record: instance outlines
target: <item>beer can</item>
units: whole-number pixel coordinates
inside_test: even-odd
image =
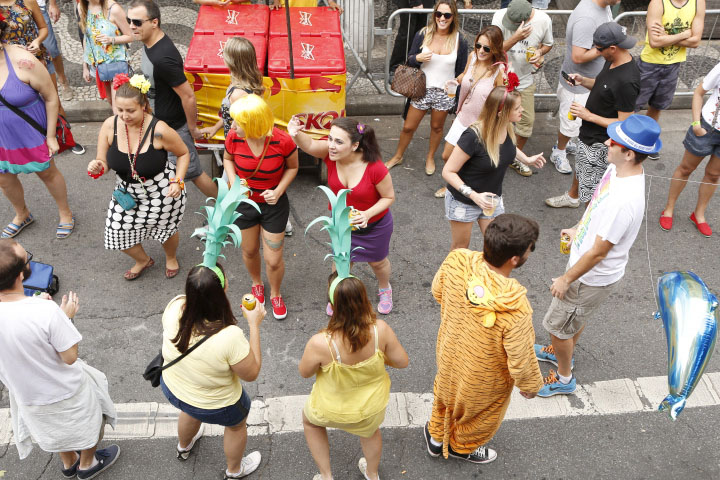
[[[569,111],[568,110],[567,118],[571,121],[572,121],[576,120],[576,116],[574,115]]]
[[[570,254],[571,248],[571,239],[569,235],[567,234],[562,234],[561,236],[560,249],[561,253],[566,254]]]
[[[250,196],[249,184],[247,180],[243,178],[239,178],[239,181],[242,186],[248,189],[248,191],[243,195],[247,198],[251,197]]]
[[[351,222],[352,224],[353,217],[357,215],[360,212],[356,209],[352,208],[351,209],[349,213],[349,219]],[[358,227],[353,225],[351,228],[351,231],[358,231],[359,229]]]
[[[527,48],[526,53],[526,60],[529,62],[532,57],[535,56],[536,50],[536,48],[531,46]]]
[[[246,294],[242,297],[242,305],[248,310],[253,310],[256,306],[256,298],[250,293]]]

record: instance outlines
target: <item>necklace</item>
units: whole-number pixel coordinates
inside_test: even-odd
[[[146,180],[139,176],[135,168],[137,159],[142,145],[142,135],[144,127],[145,115],[144,113],[143,116],[140,128],[138,139],[138,145],[136,151],[134,155],[131,153],[131,149],[129,139],[129,131],[127,123],[125,123],[126,136],[127,144],[127,153],[131,168],[131,177],[135,180],[142,183]]]

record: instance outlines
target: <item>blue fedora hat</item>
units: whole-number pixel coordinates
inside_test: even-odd
[[[651,154],[659,152],[662,147],[662,143],[660,139],[661,128],[657,122],[650,117],[643,115],[633,114],[623,121],[611,123],[607,128],[607,132],[610,138],[619,144],[631,150],[645,154]]]

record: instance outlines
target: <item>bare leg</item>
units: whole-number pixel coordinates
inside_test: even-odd
[[[255,225],[255,226],[242,230],[242,252],[244,264],[251,278],[252,285],[262,285],[260,255],[259,251],[260,243],[260,225]]]
[[[558,139],[557,141],[558,145],[558,149],[563,150],[565,149],[567,145],[570,140],[570,137],[568,137],[559,132],[558,133]]]
[[[649,105],[646,115],[654,119],[654,120],[659,121],[661,110],[659,110]]]
[[[138,273],[149,263],[151,258],[149,256],[143,249],[142,244],[139,243],[127,249],[121,251],[132,258],[137,263],[129,270],[133,273]]]
[[[179,266],[176,255],[179,242],[179,232],[177,232],[166,241],[166,242],[162,244],[165,253],[166,259],[166,269],[176,270]]]
[[[87,470],[93,465],[95,457],[95,453],[97,449],[97,444],[96,446],[86,450],[82,450],[81,453],[80,463],[78,468],[82,470]]]
[[[434,156],[442,140],[445,121],[448,115],[448,111],[431,110],[431,123],[430,142],[428,154],[426,158],[426,169],[430,168],[434,170],[435,167]]]
[[[387,257],[381,261],[375,262],[368,262],[374,273],[378,281],[378,288],[383,289],[390,288],[389,280],[391,272],[391,263]]]
[[[310,451],[323,479],[330,480],[332,476],[330,461],[329,443],[326,428],[317,426],[309,422],[303,412],[303,424],[305,437]]]
[[[207,197],[215,198],[217,197],[218,187],[207,174],[203,172],[200,176],[192,180],[199,190]]]
[[[18,225],[24,221],[31,214],[24,200],[24,190],[21,182],[16,174],[6,173],[0,173],[0,188],[12,205],[15,212],[15,216],[11,222]]]
[[[64,116],[65,117],[67,117],[66,113],[62,105],[60,100],[59,99],[58,109],[59,107],[58,113]],[[52,74],[51,77],[54,86],[57,92],[57,79],[56,74]]]
[[[414,135],[422,119],[425,115],[426,111],[416,109],[410,105],[398,143],[395,154],[393,156],[386,164],[389,168],[398,164],[402,161],[403,155]]]
[[[247,431],[246,420],[243,420],[241,423],[233,427],[225,427],[224,438],[224,452],[226,457],[228,473],[240,473],[241,465],[247,442]]]
[[[74,451],[67,452],[59,452],[59,456],[63,464],[63,468],[66,469],[72,467],[79,458],[79,455]]]
[[[523,150],[524,147],[528,139],[528,137],[525,137],[518,135],[515,137],[517,138],[517,142],[516,146],[518,150]]]
[[[488,225],[492,222],[492,219],[478,219],[478,224],[481,230],[483,236],[483,238]]]
[[[38,177],[44,182],[48,190],[55,200],[59,210],[60,223],[68,223],[72,221],[72,213],[69,206],[67,196],[67,189],[64,177],[55,165],[55,161],[51,159],[49,168],[41,172],[37,172]]]
[[[184,412],[180,412],[178,419],[178,441],[180,448],[186,449],[190,444],[193,438],[199,430],[202,422],[192,417]]]
[[[58,81],[64,86],[68,86],[68,81],[64,69],[63,59],[62,55],[59,55],[51,60],[55,68]]]
[[[363,452],[367,462],[367,475],[371,480],[378,480],[378,469],[382,452],[382,436],[379,428],[371,437],[367,438],[360,437],[360,440]]]
[[[262,230],[263,241],[264,241],[263,253],[266,269],[266,274],[268,278],[270,286],[270,298],[281,296],[280,291],[281,284],[284,276],[285,267],[283,255],[284,241],[284,232],[276,234],[270,233]]]
[[[578,199],[579,197],[579,182],[576,175],[573,175],[573,181],[570,189],[568,192],[569,197],[570,197],[574,199]]]
[[[472,222],[466,222],[450,221],[451,233],[451,251],[458,248],[468,248],[471,239],[472,231]]]
[[[551,341],[558,363],[558,374],[568,378],[572,375],[571,364],[573,354],[575,346],[584,328],[575,334],[571,339],[560,339],[551,334]]]
[[[673,217],[674,207],[676,202],[680,194],[684,189],[690,176],[698,166],[704,157],[695,156],[686,150],[680,164],[675,170],[672,177],[674,181],[671,181],[666,205],[664,209],[664,216]]]
[[[455,147],[455,146],[451,144],[447,141],[444,146],[443,151],[441,155],[441,157],[444,163],[447,162]]]
[[[717,185],[720,178],[720,158],[712,155],[706,167],[704,176],[702,182],[699,187],[697,204],[695,210],[695,216],[699,224],[700,223],[706,223],[705,211],[718,185]]]

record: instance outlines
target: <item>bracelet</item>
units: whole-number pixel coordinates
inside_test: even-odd
[[[473,193],[475,193],[473,189],[469,186],[465,184],[464,184],[459,187],[458,191],[463,195],[466,197],[470,197]]]
[[[112,37],[111,40],[111,42],[114,46],[115,42],[115,37]]]
[[[699,120],[691,122],[690,126],[692,127],[696,126],[700,126],[701,124],[702,123]]]
[[[169,182],[171,184],[175,183],[176,184],[180,187],[181,191],[185,189],[185,184],[182,178],[180,178],[172,177]]]

